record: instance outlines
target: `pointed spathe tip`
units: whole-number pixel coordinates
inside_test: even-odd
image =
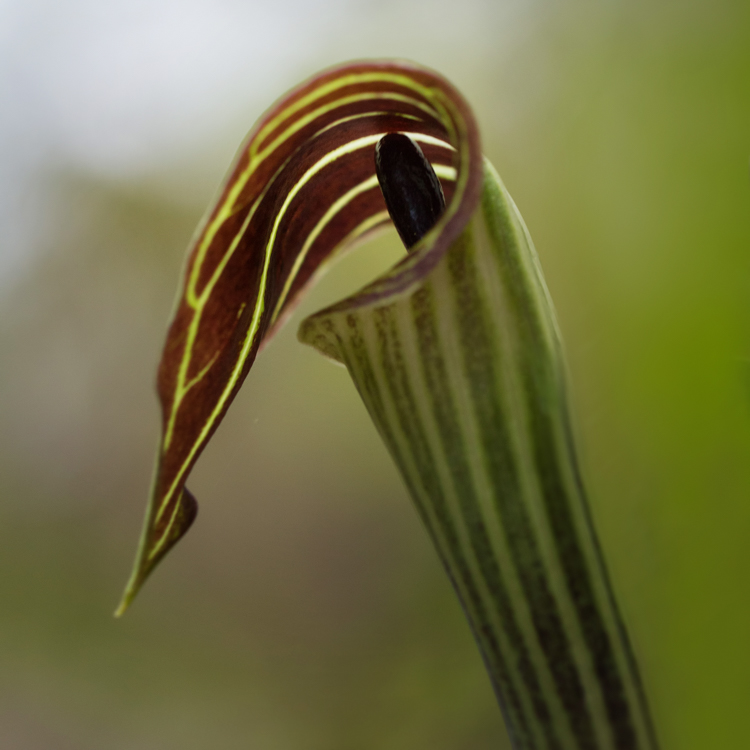
[[[119,604],[113,613],[113,617],[119,619],[129,608],[140,588],[141,584],[145,577],[141,577],[140,581],[131,579],[126,586]]]
[[[141,542],[134,567],[119,604],[114,613],[115,618],[121,617],[127,610],[147,578],[164,556],[185,533],[194,521],[199,507],[193,495],[186,488],[182,488],[178,501],[164,513],[162,523],[156,520],[155,506],[151,507],[147,516]]]

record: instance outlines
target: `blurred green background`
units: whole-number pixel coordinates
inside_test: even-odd
[[[750,502],[750,3],[738,2],[481,2],[329,0],[321,3],[279,2],[8,0],[0,6],[0,747],[11,750],[396,749],[508,748],[502,722],[468,628],[407,496],[345,372],[294,340],[301,316],[353,291],[400,256],[392,233],[357,251],[331,271],[259,361],[188,483],[202,505],[199,519],[120,622],[111,617],[136,549],[158,431],[155,372],[187,242],[246,131],[275,97],[324,66],[356,57],[399,56],[433,66],[459,86],[476,110],[486,150],[515,199],[536,241],[566,341],[581,453],[598,529],[640,661],[665,750],[743,747],[750,682]]]

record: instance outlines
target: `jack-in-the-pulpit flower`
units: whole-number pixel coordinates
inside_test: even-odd
[[[156,564],[193,523],[198,504],[185,487],[189,472],[237,393],[261,345],[277,330],[321,268],[357,241],[391,221],[376,173],[375,147],[387,133],[403,133],[419,146],[439,179],[445,199],[427,225],[404,243],[414,245],[399,264],[356,294],[302,321],[298,338],[346,366],[408,488],[464,608],[502,708],[516,750],[655,750],[657,745],[635,660],[611,589],[588,510],[571,436],[560,340],[552,308],[533,246],[519,213],[492,166],[483,159],[475,120],[464,98],[438,74],[411,64],[384,61],[355,63],[324,72],[288,94],[261,118],[240,150],[226,183],[193,240],[158,376],[163,428],[153,487],[136,564],[118,612],[123,612]],[[388,199],[395,217],[402,198]]]

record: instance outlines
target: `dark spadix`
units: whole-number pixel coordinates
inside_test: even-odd
[[[375,150],[375,160],[377,176],[390,216],[406,248],[410,249],[435,225],[445,208],[445,200],[438,177],[416,142],[402,133],[391,133],[384,136],[378,143]]]

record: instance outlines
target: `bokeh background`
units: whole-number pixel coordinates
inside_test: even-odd
[[[154,375],[187,242],[247,130],[271,101],[318,69],[351,58],[398,56],[432,66],[452,80],[474,105],[486,148],[524,215],[539,251],[566,339],[582,458],[602,543],[640,660],[665,750],[743,747],[747,742],[747,701],[750,694],[750,174],[750,5],[745,1],[346,0],[258,2],[251,0],[3,0],[0,4],[0,747],[10,750],[331,750],[508,748],[503,725],[468,629],[403,487],[345,372],[295,341],[301,316],[351,292],[392,263],[402,252],[393,233],[361,249],[333,269],[263,355],[188,483],[202,505],[198,520],[120,622],[111,617],[135,552],[159,430]]]

